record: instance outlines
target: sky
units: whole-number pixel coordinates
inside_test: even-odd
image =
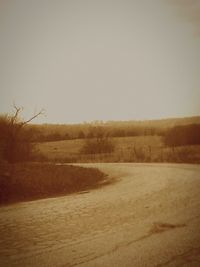
[[[8,113],[12,112],[14,104],[23,108],[23,117],[27,119],[41,108],[45,109],[45,116],[41,116],[33,122],[38,123],[77,123],[96,120],[139,120],[194,116],[200,114],[200,0],[194,0],[31,0],[0,0],[0,113]]]

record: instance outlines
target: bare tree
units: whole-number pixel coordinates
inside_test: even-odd
[[[18,161],[22,161],[27,160],[30,158],[32,147],[31,140],[31,136],[27,134],[28,132],[25,128],[26,125],[33,120],[39,116],[44,114],[44,110],[42,109],[26,120],[22,120],[20,117],[21,111],[22,113],[23,108],[15,106],[14,104],[14,113],[11,115],[4,116],[5,123],[4,123],[6,131],[5,130],[3,154],[5,160],[6,160],[10,163],[14,163]]]
[[[111,153],[113,152],[115,148],[114,144],[102,127],[93,127],[95,128],[91,128],[90,133],[89,131],[88,137],[85,141],[83,147],[82,147],[80,152],[84,154],[96,154]]]

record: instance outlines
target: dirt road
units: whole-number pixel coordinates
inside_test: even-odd
[[[200,266],[200,165],[156,164],[122,164],[87,164],[91,166],[98,167],[112,178],[117,178],[114,183],[101,188],[69,196],[16,204],[0,208],[0,266],[64,266],[97,267],[118,266],[122,267],[153,266]]]

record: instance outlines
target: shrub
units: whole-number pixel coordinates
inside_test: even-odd
[[[107,137],[98,137],[100,138],[96,138],[86,139],[84,144],[81,150],[81,153],[86,154],[95,154],[106,153],[110,153],[114,151],[114,145],[112,141]]]
[[[33,147],[32,138],[33,140],[34,133],[31,128],[24,127],[28,124],[28,123],[41,114],[42,114],[42,110],[26,121],[21,120],[19,117],[20,113],[23,109],[15,107],[15,111],[14,114],[10,115],[1,115],[0,118],[0,157],[4,160],[9,161],[7,162],[11,163],[30,160],[32,155]]]

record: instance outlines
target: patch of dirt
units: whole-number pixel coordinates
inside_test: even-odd
[[[177,228],[184,227],[187,225],[185,224],[175,224],[165,223],[159,222],[155,222],[149,232],[149,234],[155,234],[160,233],[173,229]]]

